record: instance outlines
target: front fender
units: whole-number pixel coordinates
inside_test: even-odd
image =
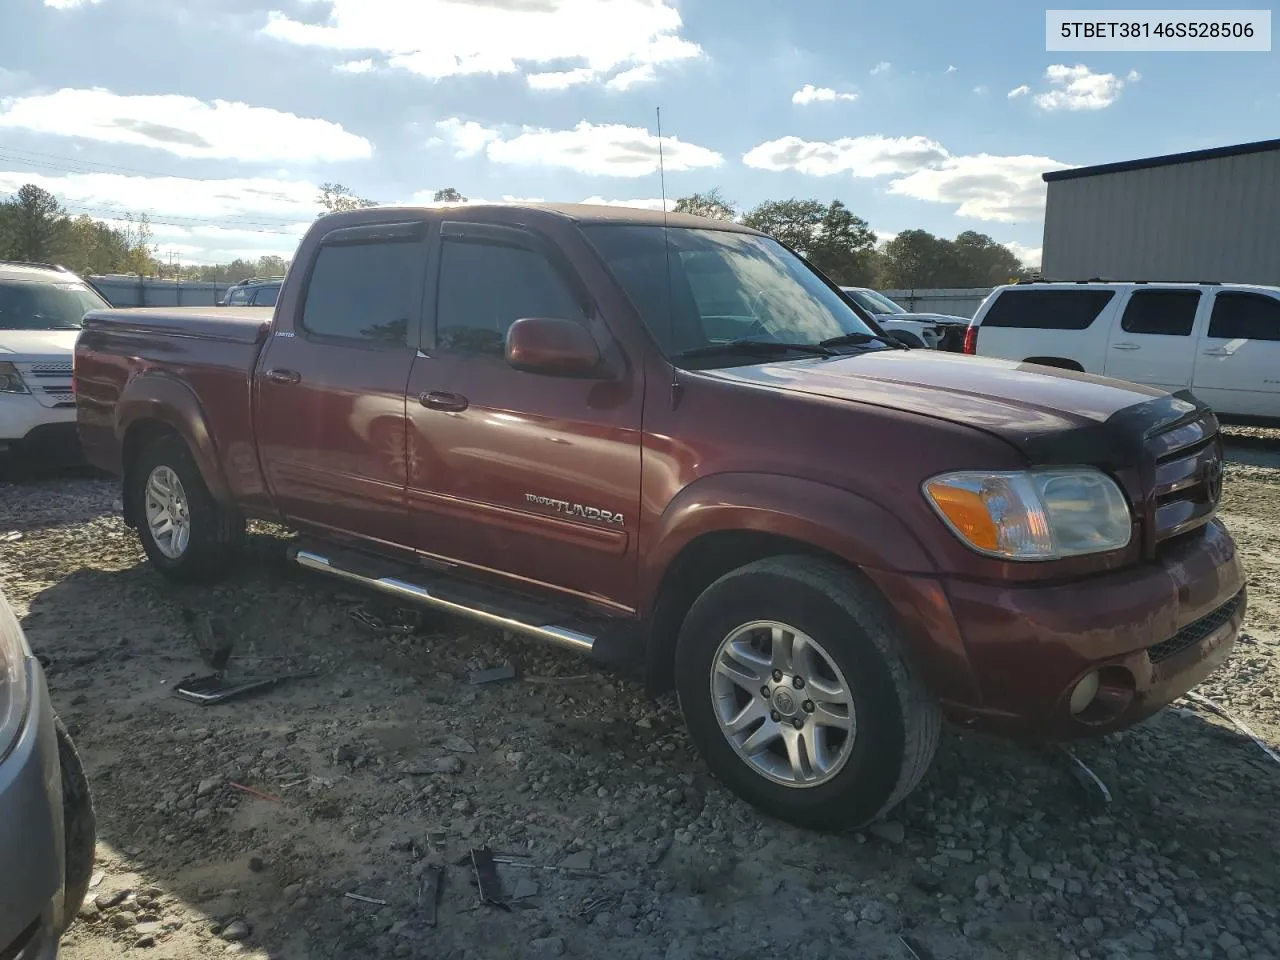
[[[886,509],[859,494],[817,482],[776,474],[726,473],[704,477],[686,486],[670,502],[653,530],[641,575],[642,610],[650,608],[667,568],[686,546],[702,535],[724,531],[748,531],[771,534],[807,543],[864,569],[931,575],[936,569],[926,550],[909,529]]]
[[[116,438],[122,449],[131,427],[143,421],[151,421],[161,423],[173,429],[186,443],[207,487],[216,500],[226,503],[230,498],[227,484],[221,468],[217,448],[199,398],[187,384],[163,372],[149,371],[132,378],[126,385],[117,404]],[[129,470],[129,463],[124,463],[124,470]]]

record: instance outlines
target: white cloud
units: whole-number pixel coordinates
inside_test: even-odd
[[[1026,267],[1036,269],[1040,268],[1042,257],[1042,247],[1034,247],[1015,241],[1008,241],[1003,243]]]
[[[626,91],[636,86],[657,81],[656,72],[653,64],[645,64],[641,66],[622,71],[610,79],[606,84],[606,88],[613,91]]]
[[[532,66],[558,66],[569,60],[601,81],[614,71],[667,64],[700,56],[702,48],[682,35],[683,22],[677,9],[666,0],[443,0],[331,0],[330,15],[321,23],[307,23],[278,10],[270,13],[264,32],[269,36],[295,44],[345,50],[376,51],[386,56],[390,64],[432,79],[469,74],[503,74],[521,72]]]
[[[891,69],[892,65],[889,61],[880,61],[871,69],[870,73],[873,75],[877,75],[886,73]]]
[[[989,88],[985,85],[980,85],[973,88],[973,93],[980,96],[985,95],[989,92]]]
[[[786,137],[760,144],[742,157],[745,166],[772,171],[794,171],[815,176],[847,174],[857,177],[893,177],[887,186],[890,193],[956,206],[957,215],[986,220],[1010,222],[1038,219],[1043,213],[1045,190],[1041,173],[1071,166],[1042,156],[953,155],[939,142],[920,136],[891,138],[875,135],[829,141],[808,142],[797,137]]]
[[[536,90],[563,90],[572,86],[592,81],[596,76],[595,71],[587,68],[579,68],[568,71],[538,73],[526,75],[526,80],[530,88]]]
[[[1029,85],[1023,84],[1011,90],[1007,93],[1007,99],[1014,99],[1025,96],[1031,93],[1031,89]]]
[[[893,138],[871,135],[852,138],[813,142],[790,136],[760,144],[744,155],[743,162],[749,167],[774,171],[793,171],[818,176],[828,176],[847,172],[856,177],[874,177],[912,171],[920,167],[939,163],[949,155],[940,143],[918,136]]]
[[[0,129],[20,129],[40,133],[143,146],[163,150],[181,157],[260,161],[351,160],[371,157],[374,148],[367,139],[350,133],[337,123],[225,100],[207,102],[181,95],[121,96],[104,89],[63,89],[53,93],[11,98],[0,103]]]
[[[499,137],[499,132],[472,121],[462,121],[457,118],[452,118],[438,122],[436,126],[444,136],[446,141],[452,144],[456,149],[456,156],[463,158],[475,156],[483,150],[487,144]]]
[[[1081,64],[1073,66],[1058,64],[1049,66],[1045,73],[1045,79],[1049,82],[1051,89],[1034,97],[1036,105],[1046,111],[1068,110],[1072,111],[1105,109],[1116,101],[1127,83],[1136,82],[1141,76],[1134,70],[1124,79],[1110,73],[1098,74]]]
[[[95,5],[102,2],[102,0],[44,0],[44,6],[54,9],[61,10],[69,10],[91,5]]]
[[[958,68],[953,65],[949,65],[943,73],[947,75],[957,72]]]
[[[583,174],[634,177],[650,175],[658,171],[658,138],[645,129],[617,124],[594,124],[584,120],[567,130],[524,127],[520,133],[505,138],[498,130],[453,118],[436,124],[458,151],[459,156],[472,156],[483,150],[491,162],[508,165],[557,167]],[[723,163],[722,155],[712,150],[665,135],[662,140],[663,158],[667,170],[678,171],[717,167]]]
[[[337,71],[352,74],[363,74],[373,71],[375,65],[372,59],[351,60],[333,68]]]
[[[952,156],[941,162],[892,181],[888,186],[891,193],[955,206],[957,215],[992,221],[1009,222],[1035,220],[1042,216],[1045,202],[1045,186],[1041,178],[1041,173],[1070,166],[1047,157],[1035,156],[1002,156],[980,154],[964,156]]]
[[[593,196],[580,201],[585,204],[613,206],[658,211],[663,210],[663,200],[659,198],[631,199],[606,199],[600,196]],[[673,209],[676,202],[674,198],[669,198],[666,202],[666,207],[669,211]]]
[[[268,253],[290,257],[299,239],[322,208],[316,201],[320,189],[311,182],[269,178],[236,178],[205,180],[177,177],[148,177],[109,173],[46,175],[25,171],[0,171],[0,195],[9,194],[28,182],[53,193],[73,216],[84,214],[115,225],[123,225],[125,214],[145,214],[151,219],[154,236],[166,257],[169,247],[182,251],[184,257],[202,263],[225,262],[240,256],[257,256]]]
[[[811,84],[805,84],[802,88],[794,93],[792,97],[792,104],[805,105],[815,102],[829,102],[838,100],[847,101],[855,101],[859,98],[857,93],[839,93],[831,88],[819,88]]]

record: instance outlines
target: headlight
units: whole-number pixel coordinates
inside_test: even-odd
[[[21,732],[28,704],[27,673],[26,667],[27,651],[18,623],[4,599],[0,596],[0,761],[5,757]]]
[[[0,362],[0,393],[6,393],[25,394],[29,392],[15,365],[10,362]]]
[[[1048,560],[1107,551],[1127,546],[1133,529],[1127,500],[1115,481],[1094,468],[1059,469],[1018,472],[956,472],[935,477],[923,485],[927,500],[952,531],[967,545],[981,554],[1004,559],[1025,561]]]

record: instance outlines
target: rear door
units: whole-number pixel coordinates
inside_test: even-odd
[[[1202,298],[1201,290],[1194,288],[1157,288],[1144,286],[1133,288],[1121,306],[1121,322],[1112,326],[1103,371],[1107,376],[1176,391],[1190,386],[1195,360],[1195,343],[1193,333]]]
[[[620,373],[607,379],[575,379],[540,375],[512,369],[505,359],[505,332],[517,318],[534,317],[569,319],[590,326],[601,324],[588,291],[556,250],[532,232],[504,225],[455,221],[442,223],[428,294],[435,321],[415,362],[409,388],[410,502],[416,546],[428,556],[461,564],[479,576],[496,578],[510,587],[534,586],[621,608],[634,590],[641,459],[642,372],[624,363]]]
[[[291,523],[319,531],[336,531],[376,543],[408,546],[412,539],[406,526],[405,392],[419,331],[426,260],[426,224],[414,222],[336,229],[323,240],[312,263],[298,265],[304,288],[296,300],[287,297],[277,318],[276,331],[263,352],[257,372],[255,412],[259,455],[274,502]]]
[[[1207,328],[1195,357],[1193,392],[1219,413],[1238,416],[1280,418],[1280,298],[1272,291],[1219,290],[1213,295]]]

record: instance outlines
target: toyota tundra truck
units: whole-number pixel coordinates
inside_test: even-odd
[[[775,240],[739,225],[690,216],[581,205],[482,205],[361,209],[320,218],[302,241],[273,308],[92,310],[77,343],[74,374],[79,434],[88,460],[122,478],[124,515],[159,573],[187,583],[216,577],[234,564],[249,517],[293,528],[290,558],[308,570],[618,664],[643,667],[651,691],[675,690],[691,737],[711,771],[741,797],[780,819],[819,829],[848,828],[878,818],[913,790],[932,761],[944,717],[959,728],[1049,741],[1096,736],[1135,724],[1198,684],[1228,657],[1246,610],[1245,580],[1234,542],[1217,516],[1224,451],[1215,415],[1192,395],[1029,364],[904,348],[802,258]]]

